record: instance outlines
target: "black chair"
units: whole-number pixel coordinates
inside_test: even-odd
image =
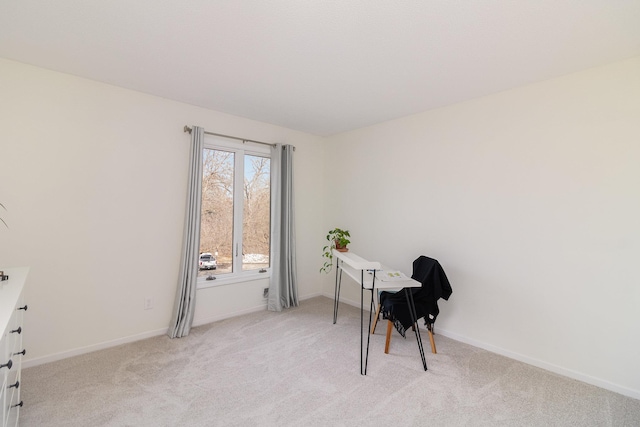
[[[439,312],[437,301],[441,298],[448,300],[452,292],[451,286],[443,269],[437,260],[424,256],[420,256],[413,263],[413,273],[411,277],[423,285],[419,288],[407,288],[412,293],[416,312],[416,320],[423,318],[428,331],[432,352],[437,353],[433,336],[433,327]],[[409,309],[405,292],[406,288],[398,292],[390,292],[382,291],[379,295],[379,303],[372,327],[371,333],[374,333],[380,313],[388,320],[385,348],[385,353],[389,353],[389,348],[392,329],[393,325],[404,338],[407,327],[415,327]]]

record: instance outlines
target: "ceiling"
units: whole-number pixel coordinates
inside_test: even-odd
[[[629,0],[275,0],[0,0],[0,57],[31,64],[186,103],[323,136],[335,134],[611,62],[640,55],[640,0]]]

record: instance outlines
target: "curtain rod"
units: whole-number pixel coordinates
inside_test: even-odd
[[[204,134],[206,134],[216,136],[233,139],[238,140],[244,142],[250,142],[260,144],[267,145],[275,147],[277,145],[274,143],[268,143],[249,139],[232,136],[216,133],[205,131],[204,130]],[[193,129],[187,126],[186,124],[184,127],[184,132],[191,134],[192,130]],[[295,146],[294,149],[295,151]]]

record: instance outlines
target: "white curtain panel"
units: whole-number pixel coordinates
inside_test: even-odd
[[[270,280],[267,310],[277,311],[294,306],[298,306],[296,255],[294,221],[293,166],[293,156],[294,146],[277,144],[272,148],[271,163],[271,180],[272,192],[271,215],[271,266],[272,270]]]
[[[192,325],[194,314],[197,283],[200,228],[202,182],[202,158],[204,135],[204,129],[193,125],[191,136],[191,140],[188,190],[183,239],[182,256],[176,296],[172,318],[167,334],[172,338],[177,338],[187,336]]]

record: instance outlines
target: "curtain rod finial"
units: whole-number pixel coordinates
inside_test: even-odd
[[[189,133],[189,135],[192,131],[191,127],[190,129],[186,124],[184,127],[184,132]]]

